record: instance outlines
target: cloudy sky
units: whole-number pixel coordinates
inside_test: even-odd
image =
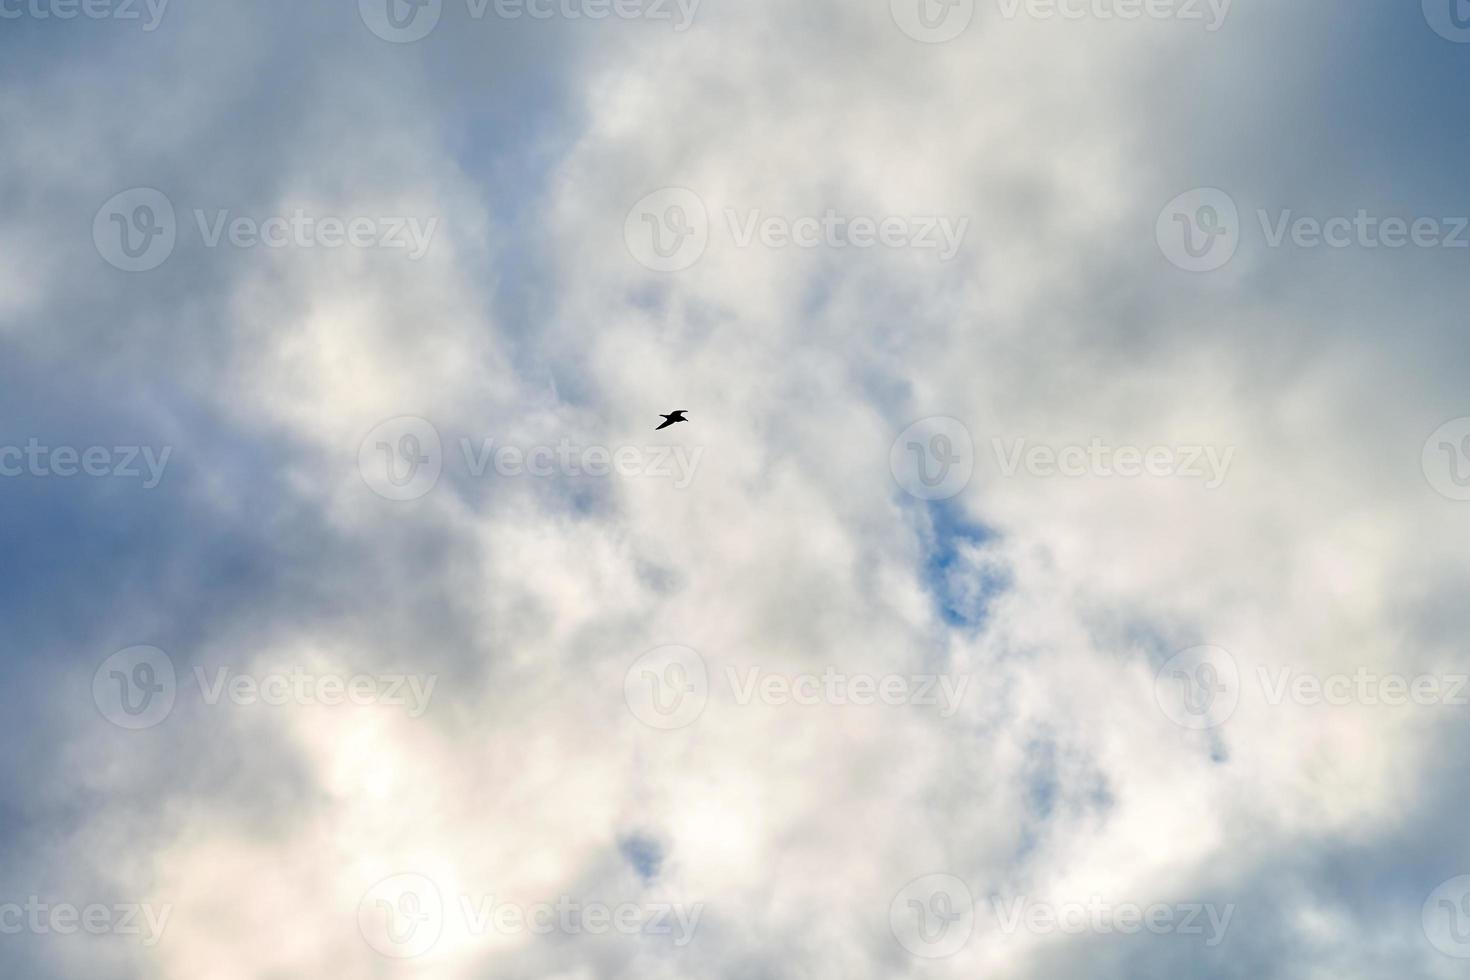
[[[1347,6],[1319,0],[714,0],[0,0],[0,663],[0,971],[9,976],[240,980],[426,978],[838,978],[1352,980],[1461,978],[1470,954],[1470,655],[1470,360],[1469,3],[1449,0]]]

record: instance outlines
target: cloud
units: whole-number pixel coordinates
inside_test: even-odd
[[[0,313],[5,445],[171,446],[169,470],[152,490],[119,478],[5,477],[9,674],[0,902],[128,903],[170,909],[159,943],[29,928],[4,938],[28,976],[662,976],[1378,976],[1392,966],[1448,978],[1454,963],[1423,918],[1439,885],[1470,871],[1454,815],[1465,791],[1454,706],[1272,699],[1275,676],[1463,674],[1461,516],[1422,470],[1423,441],[1463,407],[1462,277],[1454,250],[1270,247],[1256,214],[1454,216],[1470,209],[1452,165],[1464,53],[1409,12],[1234,7],[1218,32],[1184,20],[1045,19],[979,4],[967,28],[941,44],[883,4],[700,4],[687,31],[651,16],[515,18],[447,1],[424,38],[397,44],[356,10],[171,3],[154,32],[122,22],[21,18],[3,46]],[[1016,902],[1233,910],[1222,935],[999,927]],[[1214,272],[1185,273],[1155,239],[1161,211],[1182,193],[1212,186],[1241,213],[1235,257]],[[136,644],[160,648],[174,670],[172,710],[151,728],[118,728],[93,690],[103,660]],[[168,198],[177,241],[151,272],[123,272],[91,235],[99,207],[138,186]],[[956,419],[970,437],[969,483],[943,500],[921,501],[894,478],[894,443],[915,421]],[[905,888],[940,873],[963,884],[974,934],[941,960],[904,943]],[[1230,717],[1210,727],[1178,725],[1172,658],[1197,647],[1225,651]],[[472,462],[489,446],[643,453],[637,473],[510,475]],[[426,251],[325,243],[321,220],[436,223]],[[484,909],[630,908],[637,929],[493,924]],[[688,722],[662,731],[631,710],[625,692],[659,678],[700,701]],[[317,223],[284,245],[211,243],[199,216]],[[1020,440],[1087,460],[1073,477],[1005,467],[995,447]],[[913,699],[864,705],[854,691],[966,682],[955,713]],[[671,212],[639,214],[668,187],[703,234],[692,252]],[[1124,476],[1118,449],[1166,450],[1168,474]],[[679,271],[651,270],[641,228],[667,233]],[[641,655],[668,645],[691,650],[674,673],[638,673]],[[824,693],[814,702],[740,691],[748,676]],[[964,231],[952,256],[913,245],[925,225]],[[387,693],[396,676],[430,691],[420,717]],[[323,691],[357,678],[368,703],[324,704]],[[1182,463],[1192,451],[1222,463],[1212,486]],[[652,460],[696,459],[683,486]],[[688,407],[692,424],[652,433],[671,408]],[[205,677],[247,684],[213,698]]]

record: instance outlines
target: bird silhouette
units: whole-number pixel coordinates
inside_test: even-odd
[[[685,417],[687,410],[678,410],[671,413],[660,415],[665,421],[654,430],[656,431],[661,430],[677,423],[688,421]]]

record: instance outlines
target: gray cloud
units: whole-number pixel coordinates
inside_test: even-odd
[[[1395,967],[1448,978],[1456,964],[1425,938],[1420,909],[1439,883],[1470,871],[1455,816],[1466,791],[1453,709],[1269,705],[1254,683],[1259,669],[1441,673],[1464,669],[1462,514],[1421,472],[1423,441],[1445,420],[1465,415],[1460,252],[1269,247],[1255,211],[1446,217],[1470,212],[1459,171],[1467,49],[1434,35],[1417,12],[1236,6],[1218,33],[1183,23],[1007,20],[987,4],[956,40],[931,46],[905,36],[883,5],[702,4],[686,32],[646,18],[478,18],[449,0],[431,34],[407,45],[377,37],[356,10],[173,2],[153,32],[115,21],[7,19],[0,35],[0,445],[172,446],[159,486],[114,478],[0,477],[7,682],[0,901],[169,903],[171,924],[156,947],[123,936],[3,935],[25,976],[391,976],[868,976],[1378,976]],[[976,935],[950,959],[920,962],[894,936],[889,906],[905,883],[938,871],[963,880],[975,898],[1235,904],[1229,938],[1208,949],[1187,935]],[[989,453],[995,438],[1051,445],[1232,445],[1235,459],[1219,488],[1157,478],[1005,476]],[[912,249],[743,246],[724,230],[727,210],[794,220],[831,211],[847,216],[965,216],[970,228],[953,261]],[[505,902],[677,903],[704,909],[693,939],[468,930],[457,899],[493,895]],[[773,674],[965,675],[971,691],[953,718],[909,707],[738,702],[724,678],[752,666]],[[422,718],[391,706],[208,702],[193,671],[435,677]],[[422,258],[385,248],[209,246],[194,214],[437,220]],[[699,449],[694,478],[473,473],[460,443]],[[1229,649],[1246,681],[1231,719],[1208,732],[1181,729],[1156,702],[1155,674],[1177,651],[1206,643]],[[1240,248],[1222,270],[1193,275],[1171,265],[1154,236],[1161,208],[1193,187],[1221,187],[1240,208]],[[141,643],[164,649],[180,676],[169,717],[142,732],[112,726],[92,698],[93,673],[111,653]],[[623,238],[630,207],[661,186],[692,189],[712,219],[708,248],[686,271],[651,273]],[[688,727],[659,732],[623,702],[631,665],[662,643],[692,646],[709,670],[708,702]],[[945,502],[919,502],[889,472],[894,438],[929,415],[959,419],[975,444],[970,483]],[[102,202],[132,187],[158,188],[177,213],[174,251],[152,272],[117,270],[91,239]],[[449,902],[434,948],[405,965],[372,946],[373,885],[402,873],[433,879]],[[437,484],[408,502],[375,494],[358,450],[383,421],[426,418],[443,443]],[[677,402],[694,422],[655,437],[650,422]]]

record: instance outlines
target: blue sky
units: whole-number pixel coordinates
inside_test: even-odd
[[[1441,37],[1439,1],[1349,9],[1324,2],[1230,4],[1218,31],[1179,16],[1110,19],[1120,0],[1046,5],[918,0],[663,4],[566,0],[539,19],[446,0],[425,37],[402,44],[377,16],[398,0],[320,7],[169,0],[153,28],[111,16],[43,17],[65,0],[27,0],[0,5],[0,610],[5,626],[0,822],[0,962],[24,977],[676,977],[1454,978],[1470,948],[1470,860],[1462,825],[1468,497],[1467,293],[1470,36]],[[475,918],[499,902],[534,924],[538,907],[579,909],[547,930]],[[56,906],[109,910],[98,936],[57,927]],[[1169,929],[1119,931],[1133,908],[1169,912]],[[1214,937],[1178,924],[1194,908],[1230,918]],[[589,928],[598,908],[631,910],[629,930]],[[1422,241],[1384,246],[1387,219],[1422,228]],[[127,928],[118,909],[164,917],[157,936]],[[964,219],[957,252],[944,257],[930,236]],[[1079,909],[1103,909],[1078,929],[1044,924]],[[1393,704],[1396,681],[1429,694]],[[691,422],[654,433],[675,407]]]

